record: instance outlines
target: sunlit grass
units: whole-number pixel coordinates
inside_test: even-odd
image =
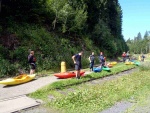
[[[48,99],[48,95],[53,95],[55,97],[61,97],[62,95],[58,92],[56,91],[59,90],[63,90],[67,88],[70,88],[78,86],[78,84],[82,84],[83,82],[87,82],[87,81],[96,79],[107,76],[115,74],[120,72],[121,71],[127,70],[133,68],[137,66],[133,65],[130,65],[126,66],[125,64],[121,63],[120,63],[116,65],[111,69],[111,72],[103,71],[99,73],[95,73],[89,74],[83,77],[79,80],[75,79],[75,78],[63,80],[64,81],[59,81],[51,84],[39,90],[38,90],[30,95],[32,97],[44,100],[47,104],[49,104]],[[98,89],[98,87],[95,87],[97,91]],[[84,88],[87,89],[89,88]],[[91,93],[92,95],[92,90]],[[55,104],[54,105],[55,107]]]
[[[136,100],[138,97],[139,93],[143,92],[144,90],[142,89],[148,89],[150,88],[150,84],[149,79],[150,81],[150,76],[147,74],[150,72],[143,72],[143,74],[139,74],[138,72],[131,75],[125,76],[118,79],[109,81],[102,84],[93,85],[89,85],[83,84],[79,86],[75,86],[73,87],[74,91],[64,95],[60,93],[53,96],[56,96],[56,100],[52,101],[48,101],[47,106],[52,106],[58,109],[66,110],[65,111],[65,113],[77,113],[75,112],[82,113],[92,113],[100,111],[107,108],[111,106],[116,102],[126,99],[130,99],[131,95]],[[62,91],[67,93],[67,89],[63,89]],[[54,92],[52,93],[48,93],[50,94],[54,94]],[[59,93],[56,91],[55,91],[55,92]]]
[[[134,106],[139,106],[147,96],[150,92],[150,79],[149,72],[150,74],[149,66],[149,62],[145,62],[140,65],[141,66],[129,65],[125,65],[124,63],[120,63],[114,66],[111,70],[111,72],[103,71],[99,73],[92,73],[85,76],[78,80],[74,78],[68,79],[61,81],[56,82],[45,87],[31,94],[30,96],[36,98],[41,99],[45,102],[45,106],[50,109],[54,109],[59,111],[59,113],[96,113],[108,108],[112,106],[117,102],[124,100],[126,100],[130,102],[137,102],[138,104]],[[139,70],[137,70],[133,73],[125,76],[120,77],[117,79],[112,79],[108,81],[105,81],[101,83],[91,84],[90,81],[92,80],[99,79],[106,76],[113,75],[122,71],[130,69],[135,67],[139,67]],[[129,109],[126,112],[133,111],[135,107],[133,107]]]

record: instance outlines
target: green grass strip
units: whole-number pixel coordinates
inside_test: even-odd
[[[84,82],[85,82],[96,79],[101,78],[103,77],[112,75],[120,72],[123,71],[133,68],[137,67],[134,65],[125,65],[122,63],[120,63],[118,64],[112,68],[111,67],[111,72],[103,71],[99,73],[95,73],[89,74],[83,77],[80,77],[82,78],[78,80],[74,78],[70,79],[67,79],[62,81],[58,81],[51,84],[42,88],[31,94],[30,95],[31,97],[43,99],[48,97],[47,96],[49,93],[49,91],[57,89],[63,89],[68,87],[71,86],[83,83]]]

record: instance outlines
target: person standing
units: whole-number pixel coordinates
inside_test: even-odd
[[[93,53],[89,56],[90,66],[90,71],[93,71],[94,62],[95,56],[94,57],[94,52],[91,52]]]
[[[145,57],[143,53],[141,56],[141,61],[145,62],[144,61],[144,59]]]
[[[124,63],[126,60],[126,53],[124,51],[122,55],[123,61]]]
[[[34,51],[30,51],[30,54],[28,56],[28,62],[30,66],[30,74],[34,74],[35,73],[36,65],[36,59],[34,55]]]
[[[104,66],[105,64],[105,59],[103,53],[104,52],[100,52],[99,60],[100,62],[100,67]]]
[[[83,53],[83,51],[79,52],[79,53],[72,56],[73,61],[75,65],[76,74],[76,78],[79,79],[80,79],[80,71],[82,67],[81,61],[81,57]]]
[[[129,51],[127,51],[126,56],[126,60],[130,61],[130,56]]]

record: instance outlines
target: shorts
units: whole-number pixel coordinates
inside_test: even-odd
[[[35,71],[36,67],[36,64],[34,63],[30,63],[30,69],[34,69]]]
[[[81,65],[77,64],[75,64],[75,70],[79,71],[80,69],[81,71]]]

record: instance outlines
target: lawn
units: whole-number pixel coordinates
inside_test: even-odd
[[[103,71],[99,73],[95,73],[89,74],[83,77],[79,80],[73,79],[75,78],[69,79],[68,79],[51,84],[42,88],[31,94],[29,95],[34,98],[41,99],[44,101],[46,108],[55,109],[57,112],[57,110],[61,113],[77,113],[75,112],[82,113],[96,113],[108,108],[109,107],[113,106],[116,102],[124,100],[128,100],[132,97],[138,100],[139,95],[141,91],[144,92],[143,90],[149,90],[150,86],[150,81],[149,83],[150,77],[149,75],[150,71],[146,68],[150,66],[149,65],[145,65],[145,66],[141,65],[138,70],[132,74],[131,74],[117,78],[119,79],[115,79],[108,81],[106,81],[101,84],[95,84],[93,85],[89,84],[90,81],[96,79],[100,79],[103,77],[108,76],[112,76],[119,72],[133,68],[138,66],[132,65],[126,65],[122,63],[119,63],[111,69],[111,72]]]

